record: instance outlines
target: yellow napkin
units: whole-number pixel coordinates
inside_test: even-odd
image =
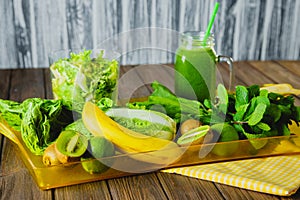
[[[289,196],[295,193],[298,189],[300,185],[300,155],[295,156],[283,156],[263,158],[236,161],[195,166],[162,170],[163,172],[174,173],[216,182],[251,190],[282,196]]]

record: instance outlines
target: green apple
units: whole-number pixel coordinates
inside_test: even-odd
[[[239,143],[233,142],[235,143],[229,142],[232,141],[239,140],[239,136],[235,128],[229,124],[225,123],[218,123],[220,124],[215,124],[211,126],[211,129],[215,137],[218,137],[218,140],[214,147],[213,146],[212,152],[213,154],[224,157],[230,156],[233,154],[237,151],[239,147]]]
[[[89,141],[89,145],[88,149],[89,153],[88,156],[85,156],[81,157],[81,162],[83,169],[91,174],[98,173],[102,173],[106,171],[110,168],[113,163],[114,159],[109,157],[116,155],[115,154],[115,149],[113,144],[108,140],[101,136],[96,136],[98,137],[92,137]],[[106,157],[108,158],[104,161],[100,161],[101,158],[105,158]]]

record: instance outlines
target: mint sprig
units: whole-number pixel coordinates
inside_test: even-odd
[[[236,86],[236,93],[234,94],[234,98],[230,98],[233,102],[235,110],[231,111],[232,115],[232,119],[231,123],[233,123],[235,128],[239,131],[241,136],[249,139],[253,146],[257,149],[261,148],[267,143],[257,140],[252,139],[284,135],[291,135],[287,125],[294,121],[298,123],[300,119],[299,116],[299,107],[295,106],[293,96],[285,96],[275,93],[270,93],[266,90],[260,90],[259,85],[253,85],[249,87],[241,86]]]

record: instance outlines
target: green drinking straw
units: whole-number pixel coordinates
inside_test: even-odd
[[[206,45],[206,41],[208,38],[210,34],[211,29],[215,19],[216,14],[218,10],[219,4],[220,3],[216,2],[212,15],[209,22],[208,27],[205,34],[203,42],[204,45]]]

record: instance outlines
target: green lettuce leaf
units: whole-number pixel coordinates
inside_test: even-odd
[[[0,99],[0,111],[1,115],[5,120],[8,124],[8,125],[18,131],[22,130],[21,129],[21,116],[23,111],[21,107],[20,108],[20,103],[13,101]]]
[[[101,98],[114,98],[113,94],[117,88],[118,73],[118,62],[115,60],[108,60],[103,57],[103,51],[99,54],[97,58],[92,59],[90,56],[92,51],[86,50],[78,54],[71,53],[69,58],[61,59],[51,65],[50,69],[52,73],[52,88],[55,99],[63,99],[68,102],[71,107],[70,109],[78,111],[82,111],[83,106],[86,101],[91,101],[96,104]]]

